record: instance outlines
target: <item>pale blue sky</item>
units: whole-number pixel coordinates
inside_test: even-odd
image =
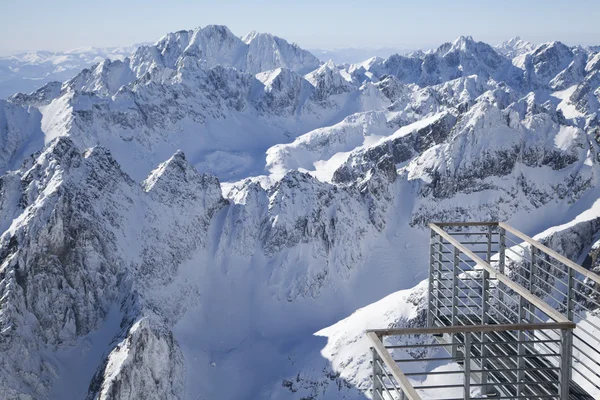
[[[167,32],[213,24],[226,24],[235,34],[242,35],[252,30],[272,33],[309,48],[364,47],[394,47],[417,48],[434,46],[462,35],[471,35],[476,39],[493,44],[517,35],[537,43],[552,40],[561,40],[568,44],[600,44],[600,0],[510,0],[498,1],[476,0],[420,0],[416,1],[386,0],[373,1],[331,0],[278,1],[270,0],[224,0],[218,1],[150,0],[1,0],[0,31],[0,51],[40,49],[61,50],[84,46],[118,46],[148,41],[153,42]]]

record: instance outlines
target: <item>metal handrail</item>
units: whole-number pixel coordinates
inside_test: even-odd
[[[545,330],[554,329],[559,330],[576,328],[576,324],[570,321],[564,322],[530,323],[491,325],[454,326],[436,327],[423,327],[392,329],[370,329],[365,332],[372,333],[380,337],[385,336],[413,335],[420,334],[429,334],[433,335],[440,334],[467,333],[516,331]]]
[[[600,275],[586,269],[505,223],[493,222],[442,222],[430,223],[431,235],[429,298],[427,315],[428,327],[399,329],[373,329],[366,332],[373,345],[373,398],[379,400],[421,400],[418,390],[438,389],[428,384],[413,387],[407,376],[428,374],[412,372],[404,375],[397,363],[419,360],[401,358],[396,361],[389,351],[395,349],[427,349],[446,348],[451,356],[424,360],[450,360],[461,363],[465,380],[462,385],[441,385],[445,388],[464,386],[464,398],[469,398],[470,386],[483,388],[482,394],[491,389],[496,391],[496,395],[506,399],[537,398],[568,399],[572,390],[585,396],[585,391],[574,382],[571,374],[575,374],[575,380],[583,378],[600,390],[600,385],[590,381],[600,377],[581,357],[587,357],[600,366],[587,352],[580,355],[579,364],[592,372],[587,376],[573,365],[571,360],[578,355],[571,352],[581,343],[590,347],[592,352],[600,354],[600,340],[597,349],[587,342],[589,334],[583,327],[598,327],[593,320],[582,319],[580,327],[573,322],[587,312],[592,311],[600,296]],[[421,343],[384,346],[384,336],[434,335],[440,344]],[[471,384],[470,377],[472,373],[481,375],[479,383]],[[514,245],[524,251],[514,251],[516,258],[509,257],[506,251],[513,251]],[[563,332],[557,336],[546,331]],[[460,373],[444,371],[435,374]],[[420,355],[425,358],[429,349]],[[558,363],[550,360],[557,356]]]
[[[407,396],[408,400],[422,400],[408,379],[401,370],[388,352],[379,336],[374,332],[367,332],[367,337],[371,342],[375,351],[387,367],[405,395]],[[374,373],[373,380],[375,381],[376,377]],[[375,367],[376,361],[376,358],[373,362]],[[375,386],[373,390],[377,390]]]
[[[547,315],[557,322],[568,322],[568,319],[538,297],[530,293],[530,291],[512,280],[506,275],[496,270],[488,263],[483,260],[462,244],[434,223],[429,223],[430,228],[453,246],[476,262],[477,265],[487,271],[490,275],[490,279],[496,279],[524,298]],[[493,226],[493,223],[481,223],[489,226]]]
[[[549,388],[554,391],[563,391],[564,381],[558,373],[559,369],[565,365],[565,361],[570,355],[567,345],[569,336],[564,333],[573,330],[576,325],[571,322],[550,322],[546,323],[530,323],[491,325],[424,327],[393,329],[369,329],[366,334],[372,345],[373,357],[373,387],[374,399],[381,400],[388,398],[392,400],[396,399],[390,391],[395,392],[400,400],[423,400],[417,390],[433,390],[464,387],[464,398],[469,399],[470,388],[499,387],[526,387],[530,390],[541,390],[550,395],[541,397],[559,398],[558,394],[553,395]],[[558,352],[534,354],[517,352],[483,356],[483,347],[506,347],[512,345],[504,341],[479,341],[477,334],[492,334],[500,332],[531,331],[549,331],[562,332],[553,340],[540,339],[535,337],[524,337],[524,344],[533,345],[550,342],[559,345]],[[554,367],[552,365],[536,370],[543,375],[531,375],[531,368],[490,368],[490,365],[482,364],[482,359],[487,358],[489,362],[502,359],[510,360],[529,359],[533,357],[547,358],[558,357],[558,366]],[[395,360],[389,350],[428,347],[444,348],[457,346],[463,348],[463,355],[459,356],[453,351],[450,357],[409,358]],[[413,361],[443,361],[462,362],[464,367],[462,371],[415,372],[404,374],[397,363]],[[447,334],[457,338],[459,333],[463,339],[449,343],[427,344],[418,343],[399,346],[386,346],[383,341],[383,337],[396,336],[427,335],[439,336]],[[406,376],[426,376],[430,374],[440,375],[451,374],[464,374],[464,384],[427,385],[414,386]],[[491,382],[470,383],[472,374],[491,374]],[[533,397],[524,392],[520,395],[510,397],[516,399]],[[551,376],[542,374],[555,373],[555,380],[543,380]],[[520,378],[518,373],[522,373],[529,378]],[[480,349],[478,353],[473,353],[474,349]],[[534,398],[541,398],[538,393]],[[509,367],[504,362],[500,364]],[[516,350],[516,346],[511,349]]]
[[[520,238],[520,239],[538,249],[554,258],[563,264],[599,284],[600,284],[600,275],[597,274],[585,268],[561,255],[555,251],[542,244],[538,241],[528,236],[503,222],[499,222],[497,225],[514,235]]]
[[[591,372],[587,376],[572,365],[569,369],[578,372],[575,380],[584,379],[600,390],[600,376],[593,360],[600,355],[600,340],[595,340],[588,330],[588,326],[600,329],[593,319],[589,320],[585,314],[600,307],[600,275],[586,269],[503,222],[430,223],[432,233],[430,267],[430,291],[432,295],[428,309],[439,314],[428,315],[428,324],[447,325],[475,323],[462,310],[452,311],[452,319],[444,312],[440,314],[440,307],[446,308],[446,300],[442,303],[436,300],[441,287],[445,287],[443,292],[454,298],[457,292],[456,286],[464,284],[460,275],[447,287],[437,280],[453,281],[447,277],[457,274],[456,254],[465,254],[475,262],[475,271],[479,270],[490,277],[477,277],[483,284],[480,291],[466,288],[467,294],[459,288],[458,292],[474,296],[482,304],[481,323],[487,323],[484,319],[487,314],[492,324],[508,320],[500,313],[498,320],[488,313],[492,303],[480,300],[484,295],[493,297],[492,301],[503,309],[508,300],[513,305],[505,310],[518,312],[516,322],[538,320],[542,321],[548,316],[552,320],[579,321],[580,325],[572,332],[572,347],[580,350],[580,343],[590,346],[590,350],[579,355],[574,354],[573,359]],[[470,249],[473,235],[488,237],[488,250],[476,252]],[[453,246],[455,254],[454,261],[442,255],[442,249],[449,250]],[[477,306],[465,312],[478,312]],[[458,304],[458,300],[451,300],[453,308]],[[480,258],[477,254],[485,254],[485,261]],[[495,279],[496,285],[492,285],[489,279]],[[487,269],[492,266],[496,274]],[[498,255],[492,263],[492,255]],[[461,313],[459,320],[454,316]],[[557,319],[557,313],[563,317]],[[506,253],[514,253],[515,257]],[[542,318],[540,311],[546,316]],[[581,357],[589,357],[590,361]],[[443,251],[449,254],[453,251]],[[587,342],[591,340],[592,346]]]

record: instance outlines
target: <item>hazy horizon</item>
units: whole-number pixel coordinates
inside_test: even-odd
[[[253,5],[237,0],[222,1],[217,4],[201,1],[193,3],[181,0],[167,4],[154,0],[144,2],[134,1],[126,3],[110,0],[98,4],[68,0],[58,0],[50,4],[37,0],[22,2],[5,5],[0,21],[0,52],[4,54],[36,50],[64,51],[82,47],[121,47],[146,42],[154,42],[166,33],[214,24],[225,25],[238,37],[253,30],[271,33],[308,49],[331,50],[350,48],[367,49],[389,48],[398,49],[418,49],[435,47],[463,35],[472,35],[476,40],[496,44],[516,36],[535,43],[557,40],[570,45],[600,45],[600,27],[595,21],[600,12],[600,2],[577,0],[568,4],[557,1],[530,1],[526,3],[509,0],[500,5],[486,4],[471,0],[461,0],[449,4],[440,0],[419,3],[384,0],[375,8],[368,4],[351,1],[320,1],[308,0],[299,4],[281,4],[273,0],[255,1]],[[27,28],[27,35],[15,35],[24,24]],[[569,20],[577,20],[577,30],[565,23]],[[238,12],[231,12],[233,6]]]

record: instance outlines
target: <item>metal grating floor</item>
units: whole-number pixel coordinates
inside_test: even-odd
[[[553,371],[544,371],[545,368],[551,367],[550,363],[542,357],[532,357],[528,359],[535,365],[531,369],[527,371],[535,381],[543,381],[556,382],[558,379],[557,372]],[[587,393],[582,387],[572,380],[569,386],[569,399],[574,400],[594,400],[595,398]],[[494,341],[510,341],[516,339],[509,332],[493,332]],[[494,373],[493,369],[489,369],[488,375],[496,384],[500,383],[507,382],[506,378],[500,373]],[[508,354],[516,350],[509,345],[492,345],[490,350],[498,352],[502,351]],[[549,397],[546,392],[540,390],[536,393],[531,393],[532,398],[540,398]],[[506,393],[505,389],[499,390],[501,397],[505,398],[515,394]],[[475,347],[471,354],[476,357],[480,356],[480,351]],[[445,317],[439,318],[448,324],[444,326],[452,326],[449,318]],[[469,318],[475,322],[480,322],[480,319],[474,315]],[[464,340],[462,334],[457,334],[457,340],[460,341]],[[489,385],[497,388],[502,388],[502,385],[495,385],[491,381]],[[443,339],[437,338],[443,343]],[[488,363],[494,363],[488,359]],[[494,398],[492,395],[487,397]],[[443,326],[439,323],[438,326]]]

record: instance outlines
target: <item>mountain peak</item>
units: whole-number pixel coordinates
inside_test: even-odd
[[[241,37],[241,39],[244,43],[248,44],[251,41],[257,36],[260,34],[255,30],[253,30],[249,32]]]
[[[516,36],[495,46],[496,51],[505,56],[511,59],[534,50],[535,46],[530,42],[522,40],[520,36]]]
[[[460,35],[454,42],[454,44],[461,43],[475,42],[472,36],[470,35]]]
[[[173,156],[166,161],[162,163],[154,170],[150,174],[142,183],[142,187],[144,191],[151,194],[153,198],[163,203],[170,204],[175,204],[192,206],[197,205],[197,201],[202,201],[205,207],[211,208],[219,204],[225,204],[222,197],[220,184],[217,178],[211,175],[201,173],[187,161],[183,152],[179,149]]]
[[[262,35],[266,35],[273,36],[269,34],[264,34],[260,33],[255,30],[253,30],[241,37],[241,39],[244,43],[248,44],[258,37]]]
[[[161,181],[163,176],[169,176],[170,178],[179,177],[187,181],[189,176],[197,174],[197,173],[187,161],[185,155],[182,150],[177,150],[172,157],[162,163],[154,170],[150,174],[142,184],[145,191],[150,191]]]
[[[218,65],[235,68],[241,71],[253,74],[274,69],[280,67],[284,67],[305,74],[317,68],[320,62],[315,56],[299,47],[271,34],[252,31],[241,38],[236,36],[225,25],[210,25],[203,27],[199,27],[189,31],[182,31],[165,35],[153,46],[147,46],[139,49],[132,59],[132,68],[139,78],[155,66],[176,70],[179,59],[184,56],[190,56],[197,59],[202,59],[205,65],[210,68]]]
[[[564,53],[567,52],[571,53],[570,47],[559,41],[551,41],[549,42],[543,43],[537,46],[534,51],[535,54],[539,54],[550,51],[556,51]]]
[[[452,50],[464,50],[469,46],[475,43],[475,42],[472,36],[459,36],[452,44]]]
[[[199,31],[203,31],[209,33],[214,33],[218,34],[222,36],[235,36],[231,31],[226,25],[222,25],[213,24],[209,25],[208,25],[203,28],[199,27],[194,30],[195,32]]]

